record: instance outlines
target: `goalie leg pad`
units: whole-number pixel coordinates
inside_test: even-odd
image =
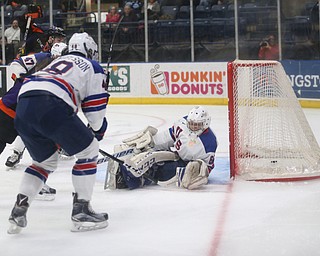
[[[129,159],[125,160],[125,165],[128,170],[136,177],[140,177],[146,172],[155,164],[160,162],[171,161],[175,161],[179,160],[179,156],[175,153],[168,151],[158,151],[154,152],[144,152],[137,155]]]
[[[137,177],[133,176],[131,172],[128,170],[127,169],[124,165],[120,165],[120,171],[122,175],[126,185],[130,190],[142,187],[144,184],[144,179],[141,177]]]
[[[185,168],[178,167],[176,170],[177,179],[177,183],[176,184],[178,187],[185,188],[190,190],[195,189],[197,189],[204,185],[208,183],[208,178],[209,174],[207,166],[203,161],[199,159],[199,160],[189,162]]]
[[[112,190],[119,189],[124,189],[128,188],[131,189],[135,189],[143,186],[142,178],[140,177],[138,178],[132,175],[130,171],[128,171],[126,167],[123,165],[118,163],[113,160],[109,160],[106,175],[105,184],[104,189],[108,189]]]

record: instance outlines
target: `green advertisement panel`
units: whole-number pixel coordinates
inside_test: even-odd
[[[127,93],[130,92],[130,66],[129,66],[114,65],[109,68],[110,76],[109,88],[108,91],[111,92]],[[103,67],[106,68],[106,66]]]

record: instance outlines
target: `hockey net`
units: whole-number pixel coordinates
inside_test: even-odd
[[[245,180],[278,181],[289,181],[320,178],[320,149],[288,78],[281,64],[276,61],[251,61],[236,60],[228,64],[229,129],[230,151],[230,163],[231,177],[239,176]]]

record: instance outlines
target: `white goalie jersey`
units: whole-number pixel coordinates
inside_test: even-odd
[[[192,161],[199,159],[203,160],[207,164],[209,172],[214,168],[215,153],[217,146],[217,140],[215,135],[210,128],[206,129],[200,136],[198,136],[190,132],[189,128],[187,126],[187,122],[186,117],[175,122],[173,126],[167,130],[158,133],[153,135],[154,147],[155,150],[167,150],[176,151],[181,159],[187,162]]]

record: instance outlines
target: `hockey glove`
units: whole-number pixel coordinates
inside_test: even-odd
[[[127,139],[123,140],[124,143],[130,147],[134,147],[137,151],[138,152],[143,152],[154,146],[154,144],[152,136],[156,134],[158,130],[155,128],[151,126],[149,126],[140,132],[136,135]]]
[[[108,124],[106,118],[104,118],[103,121],[101,128],[97,131],[95,131],[90,127],[89,127],[92,131],[94,134],[94,135],[98,141],[102,140],[104,136],[104,134],[107,129]]]
[[[104,68],[104,72],[106,76],[106,78],[103,82],[102,86],[107,92],[108,90],[109,83],[110,81],[110,73],[108,69],[109,68]]]
[[[106,81],[104,85],[105,90],[108,91],[109,84],[110,80],[110,73],[109,70],[106,74]]]
[[[207,166],[202,160],[198,159],[199,160],[192,161],[188,163],[186,167],[178,167],[176,170],[177,181],[176,185],[179,187],[184,188],[191,190],[200,188],[203,184],[204,185],[208,183],[208,178],[209,174]]]

